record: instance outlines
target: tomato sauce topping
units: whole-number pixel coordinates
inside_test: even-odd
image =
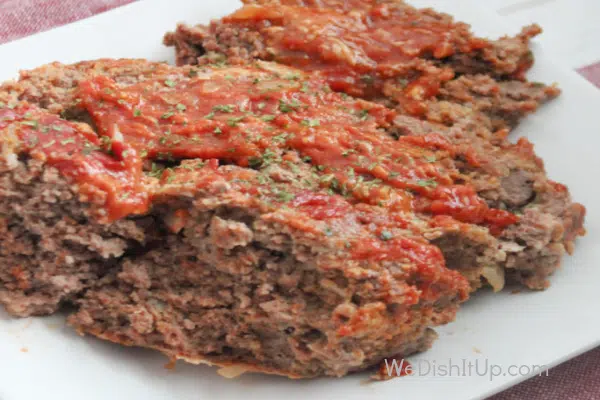
[[[387,206],[389,210],[410,213],[414,211],[450,216],[462,222],[488,225],[494,234],[517,221],[517,217],[503,210],[491,210],[471,187],[454,183],[464,178],[443,159],[455,155],[455,148],[442,135],[404,136],[396,140],[385,133],[396,114],[385,107],[332,92],[323,79],[305,80],[297,70],[260,64],[253,68],[239,68],[190,70],[190,76],[176,73],[167,78],[149,79],[124,87],[107,77],[97,77],[81,83],[79,90],[80,103],[93,118],[99,137],[87,128],[26,106],[2,109],[3,124],[17,122],[18,134],[29,152],[41,155],[67,175],[75,178],[83,188],[99,188],[107,193],[107,218],[115,219],[131,213],[144,212],[149,196],[142,187],[142,166],[145,160],[217,159],[247,167],[255,167],[281,161],[281,154],[289,149],[298,152],[305,162],[310,163],[322,186],[358,202]],[[315,219],[327,219],[345,211],[325,198],[301,198],[294,203],[297,207],[312,208]]]
[[[134,150],[126,143],[111,143],[103,142],[89,129],[84,128],[80,125],[66,121],[55,115],[49,114],[27,104],[21,104],[12,108],[6,107],[0,108],[0,131],[11,125],[11,130],[18,140],[21,151],[29,154],[35,158],[40,158],[50,165],[58,169],[60,173],[72,179],[79,184],[81,193],[93,196],[98,189],[106,194],[105,214],[100,217],[104,220],[115,220],[131,214],[143,213],[147,210],[148,198],[146,191],[141,187],[140,177],[141,173],[141,161]]]
[[[479,197],[472,187],[463,185],[453,185],[440,187],[435,188],[427,199],[422,198],[417,207],[420,211],[429,212],[435,215],[446,215],[463,222],[475,224],[483,224],[489,226],[492,234],[500,234],[505,227],[515,224],[518,220],[517,216],[505,210],[491,209],[483,199]]]
[[[418,10],[404,4],[382,3],[359,0],[316,2],[286,1],[284,6],[248,5],[222,20],[226,23],[247,26],[264,37],[274,60],[306,71],[317,72],[326,78],[332,89],[364,98],[373,98],[391,90],[385,83],[395,79],[395,86],[403,89],[393,95],[407,111],[416,114],[423,113],[422,101],[437,94],[442,83],[454,77],[452,70],[434,67],[427,59],[443,59],[460,52],[466,53],[485,48],[490,45],[487,41],[474,37],[466,24],[454,22],[451,18]]]
[[[272,72],[258,66],[254,68],[235,68],[203,70],[192,76],[173,75],[171,79],[149,80],[122,88],[109,78],[97,77],[80,85],[81,103],[91,115],[100,133],[114,142],[124,142],[133,147],[142,158],[172,160],[189,158],[220,159],[246,167],[255,167],[277,160],[281,151],[293,149],[312,165],[325,187],[363,202],[410,212],[417,208],[421,211],[452,216],[462,222],[491,224],[500,230],[514,219],[510,214],[491,210],[469,187],[454,186],[454,182],[461,177],[457,170],[445,167],[440,161],[455,154],[453,145],[441,135],[405,136],[394,139],[381,130],[388,127],[396,114],[385,107],[331,92],[325,81],[320,79],[302,80],[298,72],[286,68]]]
[[[350,204],[338,196],[334,196],[307,191],[296,195],[292,203],[294,207],[307,213],[311,218],[319,220],[326,220],[330,219],[341,218],[345,215],[347,215],[351,208]]]

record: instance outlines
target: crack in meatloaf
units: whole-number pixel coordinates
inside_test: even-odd
[[[332,92],[326,79],[274,63],[258,62],[246,66],[176,67],[139,60],[98,60],[71,65],[53,64],[22,73],[20,81],[4,83],[0,89],[3,188],[0,203],[10,217],[4,224],[12,239],[1,243],[0,300],[13,315],[50,313],[65,301],[78,307],[69,320],[78,330],[120,343],[155,348],[175,358],[238,365],[291,376],[341,375],[373,365],[386,356],[407,354],[427,348],[433,339],[429,328],[450,321],[469,290],[487,283],[500,290],[506,278],[542,289],[577,235],[582,233],[583,207],[572,203],[565,187],[548,180],[528,141],[510,144],[502,133],[494,133],[472,116],[448,127],[403,115],[382,105]],[[41,268],[26,256],[35,252],[50,260]],[[19,208],[12,203],[19,198],[32,198]],[[72,230],[82,241],[73,246]]]
[[[166,34],[164,44],[175,47],[178,65],[224,62],[242,64],[255,59],[273,61],[322,75],[334,90],[395,107],[403,113],[443,124],[452,124],[465,115],[481,113],[489,118],[487,124],[497,129],[514,127],[522,117],[535,110],[541,104],[557,96],[560,91],[555,87],[525,81],[524,75],[534,62],[529,46],[530,39],[542,31],[538,26],[525,27],[520,35],[490,41],[473,36],[466,24],[454,21],[451,16],[428,9],[416,9],[399,0],[246,0],[243,8],[220,20],[214,21],[208,26],[179,25],[175,32]]]

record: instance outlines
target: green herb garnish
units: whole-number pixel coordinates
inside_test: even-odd
[[[375,80],[373,76],[366,74],[364,75],[362,75],[361,78],[360,78],[363,83],[370,84],[374,83],[374,79]]]
[[[39,123],[38,125],[38,121],[32,120],[28,120],[21,123],[24,125],[29,126],[35,129],[38,129]]]
[[[237,126],[239,122],[243,121],[246,117],[244,116],[239,117],[229,118],[227,121],[228,126],[232,127],[236,127]]]
[[[368,118],[369,114],[369,110],[365,109],[361,110],[356,114],[359,119],[364,121],[365,120]]]
[[[437,187],[438,183],[433,179],[429,179],[425,180],[419,180],[417,183],[418,186],[423,187],[433,187],[433,188]]]
[[[306,119],[301,122],[301,123],[303,126],[312,127],[320,126],[320,121],[317,119]]]
[[[228,113],[233,113],[235,109],[235,106],[233,105],[218,105],[213,107],[213,111]]]
[[[295,197],[296,196],[292,194],[285,191],[279,191],[277,194],[278,199],[283,202],[288,202],[294,199]]]
[[[382,231],[380,236],[381,240],[388,241],[392,239],[393,237],[392,233],[384,230],[385,231]]]
[[[279,110],[284,113],[288,113],[293,111],[300,107],[302,105],[301,104],[294,100],[293,102],[288,103],[283,100],[279,100]]]

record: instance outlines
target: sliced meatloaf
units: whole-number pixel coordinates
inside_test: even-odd
[[[218,167],[215,161],[199,167],[197,161],[189,160],[162,175],[162,180],[153,196],[154,215],[161,219],[170,233],[161,245],[138,257],[124,259],[119,267],[78,301],[79,311],[70,317],[70,322],[80,331],[122,344],[155,348],[170,356],[194,363],[205,362],[236,366],[235,373],[256,370],[296,377],[327,375],[340,376],[378,364],[383,358],[395,354],[408,355],[428,348],[435,336],[428,327],[449,322],[453,319],[459,302],[467,296],[468,284],[458,273],[446,269],[440,250],[418,236],[399,219],[391,219],[387,209],[360,204],[353,206],[342,197],[318,189],[318,179],[309,185],[311,173],[302,161],[298,159],[284,165],[273,165],[260,171],[231,166]]]
[[[67,121],[22,101],[3,106],[0,115],[2,238],[0,245],[0,300],[11,314],[21,316],[50,313],[65,301],[78,307],[69,320],[78,330],[120,343],[158,349],[171,357],[298,377],[339,376],[374,365],[390,355],[408,355],[428,348],[435,336],[430,327],[452,321],[459,303],[467,298],[469,283],[457,272],[446,268],[441,250],[421,237],[426,224],[417,219],[408,221],[405,213],[351,201],[320,187],[321,180],[296,153],[276,152],[285,162],[265,164],[261,171],[235,166],[219,166],[219,160],[188,159],[173,167],[155,164],[145,174],[140,144],[125,128],[121,138],[98,137],[86,124]]]
[[[542,31],[536,26],[525,28],[519,36],[490,41],[473,36],[466,24],[456,22],[449,16],[429,9],[418,10],[399,0],[378,1],[372,0],[248,0],[243,8],[230,15],[207,26],[178,26],[176,31],[165,36],[165,44],[176,47],[178,65],[223,62],[237,64],[256,59],[274,61],[318,74],[326,78],[332,89],[399,108],[402,113],[429,119],[431,102],[446,109],[457,104],[442,122],[449,123],[466,113],[482,113],[490,118],[490,124],[496,129],[514,127],[522,117],[533,111],[542,103],[557,96],[559,92],[556,87],[526,82],[523,77],[534,61],[528,40]]]
[[[159,158],[168,163],[184,157],[217,158],[258,169],[273,162],[278,149],[294,150],[313,165],[314,173],[332,190],[360,202],[396,207],[410,203],[409,210],[433,228],[422,236],[441,246],[450,267],[461,270],[475,288],[481,286],[482,276],[497,289],[503,287],[505,271],[511,280],[538,289],[548,286],[547,278],[560,264],[564,252],[572,250],[575,238],[583,232],[584,208],[571,200],[567,190],[546,177],[542,163],[525,140],[512,145],[502,132],[492,133],[486,126],[487,116],[472,114],[452,126],[431,123],[397,113],[375,104],[330,92],[324,79],[316,77],[306,79],[300,71],[269,63],[260,63],[250,67],[176,67],[131,60],[103,60],[67,66],[56,64],[23,73],[19,81],[4,85],[4,92],[14,97],[31,101],[82,120],[91,120],[102,135],[112,138],[124,136],[141,146],[146,158]],[[191,139],[187,135],[195,130],[211,134]],[[138,95],[142,89],[153,88],[148,95]]]

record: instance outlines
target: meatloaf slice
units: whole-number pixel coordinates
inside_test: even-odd
[[[387,208],[351,202],[320,187],[320,180],[294,152],[277,154],[287,162],[264,165],[260,172],[244,167],[219,166],[219,160],[188,159],[173,167],[154,167],[144,175],[139,143],[127,136],[109,141],[98,138],[88,125],[65,120],[22,102],[2,107],[0,118],[2,192],[0,196],[3,211],[0,274],[0,299],[8,311],[18,316],[51,313],[68,300],[80,309],[69,319],[78,329],[119,343],[156,348],[175,358],[227,365],[242,365],[257,370],[296,377],[339,376],[377,364],[382,358],[398,354],[408,355],[428,348],[435,336],[429,328],[452,320],[460,302],[468,297],[469,283],[457,272],[445,268],[442,252],[422,238],[424,223]]]
[[[273,165],[260,171],[231,166],[218,167],[216,162],[201,163],[189,160],[163,174],[159,186],[154,194],[152,214],[162,220],[169,233],[163,244],[138,257],[124,259],[119,267],[78,302],[79,311],[68,319],[81,333],[89,333],[122,344],[155,348],[172,357],[196,363],[203,362],[237,366],[237,370],[256,370],[296,377],[327,375],[340,376],[375,365],[385,357],[395,354],[407,355],[428,348],[433,337],[428,327],[449,322],[468,291],[468,283],[457,273],[446,269],[441,251],[407,229],[403,220],[392,218],[384,208],[350,203],[342,197],[318,189],[318,180],[309,184],[311,174],[305,164],[297,160],[284,165]]]
[[[21,81],[5,84],[5,92],[15,97],[43,104],[72,117],[90,121],[107,140],[124,137],[140,150],[148,160],[160,158],[169,163],[184,157],[218,157],[235,163],[260,168],[274,162],[281,162],[273,150],[291,148],[301,152],[325,185],[358,201],[404,208],[414,196],[427,198],[440,193],[432,190],[437,184],[436,177],[446,184],[454,182],[464,183],[460,173],[454,166],[452,146],[435,134],[419,140],[397,140],[383,133],[392,128],[393,112],[378,105],[332,93],[321,79],[305,80],[300,71],[273,64],[261,63],[252,67],[206,68],[154,66],[143,61],[101,60],[69,66],[55,64],[22,74]],[[459,266],[469,276],[474,288],[481,285],[482,265],[501,267],[497,264],[505,258],[495,237],[490,234],[488,224],[503,221],[486,221],[487,205],[475,199],[476,219],[482,226],[453,219],[440,228],[427,212],[418,215],[436,230],[430,234],[437,238],[458,232],[465,245],[477,250],[469,264]],[[62,84],[54,91],[51,83],[60,75],[69,76],[68,85]],[[132,70],[138,70],[138,83],[131,82]],[[157,71],[150,78],[144,73],[151,69]],[[495,278],[494,287],[499,288],[503,282]],[[461,196],[475,196],[467,190]],[[461,214],[453,210],[447,210],[446,214]],[[156,92],[147,92],[148,87],[156,88]],[[139,98],[140,90],[148,93]]]
[[[124,172],[126,168],[111,166],[95,147],[99,140],[90,128],[82,124],[70,123],[27,104],[19,103],[0,108],[0,229],[2,239],[0,243],[0,304],[4,305],[9,313],[19,316],[48,314],[56,311],[63,302],[73,300],[75,296],[115,265],[120,257],[132,250],[146,244],[150,236],[144,227],[147,223],[144,218],[123,218],[110,223],[100,223],[108,218],[103,207],[97,206],[108,202],[127,210],[135,210],[135,201],[127,202],[113,198],[115,192],[108,187],[126,190],[124,186],[115,184],[116,178],[110,175]],[[85,158],[73,153],[84,146],[90,156]],[[77,181],[70,179],[74,174],[81,178]]]
[[[267,0],[251,2],[236,12],[207,26],[178,26],[175,32],[165,35],[165,44],[176,47],[178,65],[219,62],[244,63],[254,59],[275,61],[325,76],[332,89],[399,108],[403,113],[425,118],[430,116],[427,112],[430,102],[447,101],[468,105],[459,111],[471,113],[478,112],[489,116],[495,128],[513,127],[523,117],[560,93],[556,87],[524,81],[524,74],[534,62],[528,45],[529,39],[541,31],[536,27],[527,28],[517,37],[489,41],[475,37],[470,31],[468,25],[455,22],[450,16],[429,10],[418,10],[398,0],[384,1],[361,0],[345,1]],[[452,79],[464,76],[457,83]]]

